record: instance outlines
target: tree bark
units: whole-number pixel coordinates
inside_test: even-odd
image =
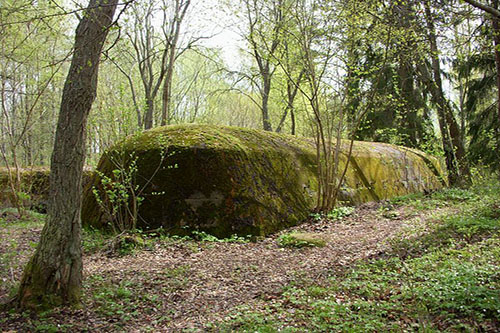
[[[409,62],[410,61],[407,56],[403,54],[400,57],[398,66],[399,86],[403,104],[402,112],[403,116],[403,123],[406,130],[407,137],[404,138],[405,145],[415,148],[418,147],[417,112],[415,108],[415,103],[413,99],[414,93],[413,78],[412,73],[412,68]]]
[[[144,114],[144,129],[147,130],[152,128],[153,126],[154,105],[154,97],[151,97],[150,94],[146,93],[146,108]]]
[[[276,130],[277,133],[280,133],[286,119],[288,112],[290,112],[292,121],[292,125],[291,134],[294,135],[295,133],[295,126],[294,105],[294,101],[299,89],[300,82],[301,82],[304,75],[304,69],[299,74],[299,75],[295,84],[289,77],[287,80],[287,104],[284,113]]]
[[[143,126],[145,130],[151,129],[154,125],[155,99],[165,77],[168,46],[166,45],[161,57],[160,71],[156,74],[157,59],[155,55],[156,49],[155,50],[154,39],[155,33],[153,25],[153,19],[154,9],[153,2],[146,7],[145,12],[141,12],[137,7],[133,8],[134,19],[137,21],[136,29],[131,33],[127,33],[127,36],[133,46],[143,88],[145,99],[145,108],[142,121],[139,121]],[[168,24],[165,21],[161,24]]]
[[[174,45],[170,51],[169,60],[165,79],[163,87],[162,103],[162,107],[161,124],[163,126],[169,124],[172,116],[171,109],[172,103],[171,99],[172,95],[172,84],[174,71],[174,67],[176,46]],[[177,44],[177,37],[175,40],[175,45]]]
[[[43,229],[41,238],[34,255],[25,268],[16,300],[18,306],[22,308],[39,308],[56,306],[62,304],[79,304],[81,295],[82,268],[81,245],[81,186],[86,147],[85,143],[87,118],[96,95],[98,70],[101,51],[113,19],[118,0],[90,0],[89,5],[76,30],[73,59],[64,86],[51,162],[50,189],[50,198],[47,221]]]
[[[172,103],[171,99],[172,95],[172,89],[171,85],[172,83],[172,79],[169,79],[168,73],[163,87],[162,102],[161,127],[162,126],[169,125],[172,117],[172,111],[171,109]],[[169,76],[172,77],[172,75]]]
[[[458,185],[462,186],[470,184],[471,180],[470,170],[467,163],[464,143],[456,120],[453,114],[451,107],[445,97],[442,86],[440,62],[438,54],[437,39],[431,11],[429,1],[424,2],[431,54],[432,59],[431,63],[433,76],[433,82],[430,90],[438,109],[438,117],[443,138],[443,144],[447,160],[456,160],[456,163],[447,163],[449,175],[450,185]],[[446,147],[449,143],[445,142],[445,136],[448,136],[446,131],[447,126],[449,133],[449,139],[451,142],[452,152]],[[442,121],[446,122],[446,126],[441,125]],[[458,166],[458,171],[455,166]]]
[[[249,34],[246,38],[250,44],[252,51],[251,53],[257,63],[260,79],[259,91],[262,99],[261,104],[262,123],[264,131],[272,131],[272,126],[269,113],[269,100],[275,67],[272,62],[274,58],[281,41],[280,34],[283,28],[283,5],[280,1],[266,3],[266,1],[244,0],[249,27]],[[262,26],[263,22],[261,17],[265,17],[270,28],[271,36],[265,36],[266,42],[261,42],[266,32],[262,30]],[[268,9],[264,4],[270,5]]]
[[[162,102],[161,125],[163,126],[169,124],[172,117],[171,111],[172,107],[172,103],[171,99],[172,95],[172,86],[175,62],[178,56],[177,49],[181,30],[181,26],[191,2],[191,0],[180,1],[182,0],[175,0],[175,11],[174,20],[171,27],[168,38],[168,46],[164,52],[168,54],[168,58],[166,70],[166,75],[163,87]]]
[[[500,18],[500,12],[498,9],[498,7],[493,8],[493,7],[483,4],[481,2],[473,0],[463,0],[473,6],[491,14],[496,17]]]
[[[290,134],[292,135],[296,135],[296,124],[294,108],[290,110],[291,122],[291,130]]]
[[[497,110],[498,124],[500,124],[500,18],[497,16],[493,16],[492,19],[493,34],[495,58],[496,69],[497,73],[496,72],[497,90]],[[497,148],[500,148],[500,126],[497,126],[496,130],[497,142]],[[494,9],[498,10],[499,2],[498,0],[493,0],[493,5]]]
[[[263,78],[262,102],[261,111],[262,111],[263,129],[266,131],[272,131],[272,128],[269,116],[269,101],[271,86],[271,76],[269,72],[269,68],[267,68],[266,74],[262,74]]]

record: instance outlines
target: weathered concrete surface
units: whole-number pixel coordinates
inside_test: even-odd
[[[221,237],[236,233],[242,235],[265,235],[298,223],[306,218],[315,203],[317,183],[314,146],[310,141],[290,136],[243,128],[198,125],[184,125],[157,128],[126,139],[102,156],[97,170],[110,178],[114,171],[124,165],[126,171],[131,161],[135,161],[137,168],[134,178],[136,189],[144,199],[139,209],[139,228],[162,228],[175,234],[182,234],[193,229],[203,230]],[[442,170],[438,160],[418,151],[387,144],[356,141],[342,194],[341,200],[351,204],[383,199],[419,191],[438,189],[445,185]],[[100,179],[97,175],[85,190],[82,214],[82,220],[84,224],[100,228],[107,225],[109,217],[97,203],[94,192],[99,191],[101,198],[105,197]],[[345,164],[348,143],[341,159]]]
[[[24,168],[20,169],[21,183],[21,191],[24,193],[22,203],[24,207],[36,210],[42,212],[46,211],[49,193],[49,180],[50,172],[47,167],[32,167],[30,168]],[[9,170],[4,167],[0,167],[0,208],[13,207],[12,198],[12,191],[9,184]],[[83,186],[87,185],[92,177],[92,171],[86,169],[83,174]],[[15,179],[15,168],[10,168],[12,175]]]

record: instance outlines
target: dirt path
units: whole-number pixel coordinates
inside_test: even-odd
[[[429,213],[416,213],[401,208],[393,218],[383,218],[376,204],[360,206],[352,215],[338,222],[324,221],[307,223],[289,230],[320,233],[327,241],[327,245],[321,248],[283,249],[276,244],[277,235],[255,243],[218,243],[183,241],[170,244],[155,243],[153,249],[136,252],[132,255],[116,258],[108,258],[102,252],[84,258],[84,276],[86,299],[85,309],[72,312],[72,325],[111,332],[117,328],[113,324],[120,318],[111,318],[98,311],[103,308],[103,299],[95,296],[103,287],[122,286],[132,293],[128,297],[127,312],[136,313],[127,323],[126,331],[145,331],[147,327],[155,331],[168,331],[183,328],[201,329],[208,323],[221,320],[237,307],[244,305],[257,309],[282,292],[283,287],[293,281],[299,282],[305,279],[312,279],[318,284],[329,275],[356,260],[379,254],[386,249],[388,240],[402,234],[407,228],[422,230],[434,217]],[[68,318],[68,312],[63,312],[60,319]],[[37,230],[30,229],[30,234],[38,234]],[[20,261],[26,261],[27,254]],[[16,277],[21,273],[17,270]],[[122,302],[117,298],[116,303]]]
[[[324,248],[286,249],[278,247],[276,240],[279,235],[254,243],[243,244],[223,243],[211,243],[209,247],[194,249],[181,244],[164,248],[158,247],[149,252],[144,251],[131,256],[113,260],[103,257],[90,257],[85,261],[86,275],[104,274],[116,282],[125,279],[143,292],[160,295],[161,301],[157,312],[170,313],[166,320],[153,325],[148,321],[147,326],[157,329],[192,328],[201,328],[206,323],[217,321],[222,319],[237,306],[245,305],[254,308],[262,306],[265,302],[280,294],[283,287],[292,281],[303,279],[314,279],[317,283],[334,271],[359,259],[369,257],[384,251],[387,246],[387,241],[406,228],[425,228],[429,215],[408,216],[404,211],[399,211],[399,218],[391,219],[382,217],[375,204],[357,208],[356,213],[338,223],[325,221],[301,225],[292,230],[319,233],[329,241]]]

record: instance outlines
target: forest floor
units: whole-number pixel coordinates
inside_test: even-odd
[[[63,308],[37,313],[0,312],[0,331],[76,332],[81,331],[103,332],[126,331],[130,332],[197,331],[303,332],[356,331],[499,331],[500,325],[500,184],[494,181],[485,181],[469,190],[448,189],[427,195],[417,194],[378,203],[366,204],[355,209],[337,209],[327,216],[314,215],[301,225],[253,242],[243,237],[221,239],[202,233],[183,238],[137,233],[123,236],[119,239],[93,231],[84,231],[84,296],[82,309]],[[35,249],[45,216],[31,212],[20,220],[13,210],[0,211],[0,301],[6,301],[14,292],[24,266]],[[297,241],[301,234],[307,240]]]

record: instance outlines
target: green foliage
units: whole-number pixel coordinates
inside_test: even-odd
[[[15,168],[26,164],[43,163],[49,162],[54,133],[52,120],[56,117],[62,88],[62,75],[66,71],[68,63],[60,60],[67,52],[71,34],[68,29],[70,20],[66,15],[61,15],[60,7],[55,6],[48,1],[27,2],[14,0],[4,0],[0,8],[0,86],[0,99],[2,107],[0,111],[0,122],[7,125],[2,127],[0,156],[2,164],[10,165]],[[24,191],[17,186],[16,192]]]
[[[203,231],[196,231],[196,230],[191,232],[194,238],[201,241],[205,242],[226,243],[249,243],[253,236],[252,235],[248,235],[244,237],[243,236],[239,236],[236,234],[231,235],[230,237],[224,238],[219,238]]]
[[[138,229],[131,231],[126,231],[116,235],[107,231],[95,229],[89,227],[83,229],[82,242],[82,246],[85,253],[90,254],[96,253],[101,251],[105,253],[109,256],[126,256],[131,254],[140,249],[149,249],[153,246],[155,242],[159,242],[163,240],[161,235],[154,233],[146,234]]]
[[[112,236],[104,231],[95,229],[90,227],[84,227],[82,233],[82,246],[84,253],[95,253],[103,249],[108,241]]]
[[[327,284],[318,285],[312,280],[289,284],[280,297],[257,311],[247,308],[236,310],[223,322],[215,326],[222,331],[265,332],[281,331],[286,332],[299,332],[305,330],[315,332],[357,332],[412,331],[432,332],[445,331],[494,331],[500,327],[500,232],[500,187],[497,180],[465,190],[448,189],[426,195],[416,195],[401,197],[393,200],[393,205],[413,205],[431,207],[437,204],[448,205],[460,210],[435,220],[426,232],[394,239],[389,250],[380,257],[362,260],[345,270],[333,273]],[[284,235],[284,241],[290,241],[289,235]]]
[[[136,230],[139,217],[139,209],[144,199],[144,191],[154,177],[161,168],[166,169],[173,169],[178,168],[177,164],[165,166],[163,164],[165,158],[173,156],[175,153],[167,153],[167,139],[161,134],[154,138],[160,146],[159,153],[159,161],[157,166],[148,166],[154,169],[149,178],[138,181],[137,177],[144,177],[144,175],[139,175],[138,163],[139,157],[133,152],[128,153],[123,151],[114,150],[107,152],[108,157],[108,162],[112,164],[114,168],[108,172],[98,170],[94,171],[99,179],[97,186],[92,186],[92,194],[97,204],[106,215],[108,222],[114,233],[120,233],[129,230]],[[151,196],[162,196],[166,194],[164,191],[147,193]]]
[[[103,251],[109,255],[125,256],[133,253],[138,250],[153,248],[155,244],[160,244],[167,246],[174,244],[181,244],[189,248],[196,247],[194,252],[198,252],[198,242],[207,243],[238,243],[242,244],[251,242],[253,236],[249,235],[243,237],[235,234],[230,237],[222,238],[217,237],[202,231],[195,231],[191,232],[191,236],[181,236],[165,234],[161,231],[145,233],[139,229],[132,231],[127,231],[117,235],[89,227],[83,229],[82,245],[85,253],[94,253]]]
[[[39,323],[41,324],[37,324],[35,327],[36,332],[43,332],[52,333],[56,333],[60,331],[60,328],[56,325],[48,323]]]
[[[15,235],[24,234],[25,230],[36,229],[41,229],[45,221],[45,215],[40,214],[32,211],[27,210],[20,218],[16,209],[12,208],[0,209],[0,227],[1,231],[0,238],[0,287],[12,297],[16,295],[19,281],[14,274],[21,266],[20,258],[35,249],[38,243],[35,241],[27,241],[27,247],[23,246],[24,242],[20,242],[18,237],[9,237]]]
[[[166,279],[162,289],[167,292],[175,292],[183,289],[190,283],[189,276],[190,278],[191,269],[189,265],[182,265],[166,269],[161,272],[162,277]]]
[[[120,236],[115,242],[113,251],[117,252],[119,256],[124,256],[132,254],[136,249],[144,248],[145,242],[143,238],[138,234],[127,234],[129,235]]]
[[[327,242],[318,235],[309,233],[299,233],[295,232],[293,233],[289,233],[281,235],[277,240],[278,244],[282,247],[298,248],[309,247],[324,247]]]
[[[437,207],[447,207],[451,205],[457,205],[461,208],[459,213],[450,213],[446,216],[439,218],[432,227],[433,231],[416,238],[412,236],[392,241],[393,250],[400,256],[404,258],[408,256],[413,257],[421,255],[432,249],[446,248],[451,245],[477,241],[493,235],[500,230],[500,204],[498,199],[500,192],[500,187],[497,180],[490,179],[487,185],[477,185],[467,190],[459,189],[446,189],[433,193],[429,197],[419,196],[402,197],[397,199],[397,203],[406,202],[407,207],[420,210],[426,209],[431,210]]]
[[[46,219],[46,215],[33,211],[27,210],[23,216],[19,217],[17,210],[13,208],[6,208],[4,209],[0,209],[0,227],[9,228],[21,229],[37,227],[43,226]]]
[[[135,296],[130,289],[132,282],[122,280],[118,285],[104,283],[106,282],[99,280],[101,279],[97,276],[90,282],[98,284],[97,288],[94,290],[93,299],[97,306],[97,312],[109,317],[118,317],[123,321],[130,320],[134,315],[135,306],[134,304]]]
[[[119,161],[115,158],[111,157],[119,168],[112,170],[112,174],[109,176],[98,170],[95,171],[100,180],[100,184],[99,188],[93,187],[92,191],[97,203],[108,216],[109,222],[115,232],[122,232],[126,230],[135,230],[137,223],[137,211],[143,199],[138,193],[140,187],[136,183],[135,179],[137,172],[137,157],[131,154],[130,160],[126,162],[121,157]]]
[[[478,52],[466,55],[466,58],[460,58],[456,59],[454,65],[458,75],[458,79],[463,82],[464,96],[463,111],[469,122],[468,127],[468,133],[470,137],[469,158],[470,162],[478,166],[485,166],[489,167],[493,170],[498,170],[497,166],[500,161],[498,152],[499,150],[500,139],[498,129],[500,125],[500,120],[498,114],[496,89],[497,90],[495,59],[494,53],[486,49]],[[489,29],[481,32],[481,38],[491,39],[494,32]]]
[[[314,220],[318,221],[325,218],[332,221],[337,221],[343,219],[343,218],[351,215],[355,210],[355,207],[343,206],[342,207],[338,207],[325,214],[323,213],[313,213],[310,215]]]
[[[471,318],[480,328],[482,320],[500,320],[500,280],[498,276],[500,265],[500,243],[498,239],[490,239],[475,245],[468,246],[463,249],[451,247],[443,251],[437,251],[423,257],[410,261],[408,269],[411,273],[411,277],[414,283],[412,291],[417,301],[423,303],[431,314],[439,314],[445,311],[449,317],[454,319],[466,317]]]
[[[344,207],[338,207],[327,213],[326,217],[330,220],[340,220],[345,217],[349,216],[355,211],[355,207],[350,207],[346,206]]]
[[[415,193],[403,196],[395,197],[388,200],[388,206],[397,205],[395,206],[406,205],[418,210],[427,210],[446,206],[450,203],[455,204],[461,202],[471,201],[469,202],[477,201],[479,198],[478,194],[474,192],[474,189],[447,188],[427,194],[423,193]]]
[[[31,198],[30,194],[22,191],[20,191],[16,193],[17,197],[23,202],[26,202],[30,200]]]

